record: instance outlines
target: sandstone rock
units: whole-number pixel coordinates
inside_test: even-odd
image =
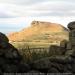
[[[21,58],[21,56],[16,48],[15,49],[13,45],[12,47],[12,45],[8,43],[8,44],[5,50],[6,50],[5,53],[5,58],[12,59],[16,59],[20,60]],[[7,53],[6,54],[6,52],[7,52]]]
[[[18,67],[18,72],[21,73],[25,73],[29,71],[30,70],[30,66],[24,62],[20,62],[20,64],[18,64],[18,65],[17,69]]]
[[[31,25],[34,26],[39,25],[39,21],[32,21]]]
[[[67,45],[66,50],[71,50],[72,49],[71,42],[68,42]]]
[[[0,48],[4,48],[8,45],[7,44],[9,41],[5,34],[2,34],[0,31]]]
[[[63,40],[62,42],[61,40],[60,47],[66,48],[67,43],[68,41],[67,40]]]
[[[64,57],[60,58],[61,57],[57,58],[59,57],[47,57],[49,58],[44,58],[33,62],[32,64],[33,68],[39,70],[40,68],[40,70],[44,69],[42,70],[47,70],[51,68],[53,66],[57,68],[58,67],[59,67],[59,62],[61,64],[65,64],[67,61],[68,60],[64,61],[65,58]],[[56,67],[56,65],[57,63],[58,65]],[[55,63],[56,63],[56,64],[55,64]]]
[[[40,72],[36,70],[31,70],[27,73],[33,73],[38,75],[42,72]]]
[[[61,49],[59,46],[53,45],[51,47],[50,45],[49,53],[51,56],[54,55],[61,55],[63,53],[60,51]]]
[[[9,43],[8,38],[2,33],[0,33],[0,70],[3,74],[4,72],[7,73],[12,73],[16,72],[14,73],[19,72],[23,72],[21,73],[26,72],[31,68],[27,65],[27,64],[23,62],[22,57],[19,53],[17,49]]]
[[[51,66],[51,64],[49,60],[44,58],[36,61],[35,61],[31,64],[33,69],[39,70],[43,70],[41,69],[45,70],[50,68]]]
[[[72,30],[71,30],[69,34],[70,34],[70,37],[75,37],[75,29],[74,29]]]
[[[44,58],[34,62],[33,63],[32,65],[34,69],[42,71],[41,70],[45,71],[43,70],[45,70],[49,72],[50,73],[55,73],[53,72],[58,73],[67,72],[65,73],[73,71],[72,70],[72,66],[70,66],[74,64],[73,61],[74,63],[74,58],[73,60],[71,56],[55,56],[53,57]]]
[[[75,51],[71,50],[66,50],[68,51],[64,54],[67,56],[73,55],[73,52]]]
[[[66,45],[59,45],[61,46],[52,45],[51,47],[50,45],[49,51],[49,55],[53,56],[54,55],[61,55],[65,54],[66,50]]]
[[[59,73],[59,72],[56,68],[52,67],[48,70],[48,73]]]
[[[75,29],[75,21],[72,21],[74,22],[70,22],[68,25],[68,28],[71,30]]]
[[[74,31],[75,27],[75,22],[72,22],[68,24],[68,28],[70,29],[69,40],[69,42],[64,42],[66,41],[61,42],[61,43],[60,47],[56,46],[52,46],[53,53],[57,48],[57,50],[61,50],[65,49],[66,50],[64,54],[62,55],[57,55],[50,57],[44,58],[33,62],[32,65],[33,69],[39,70],[41,70],[39,71],[44,70],[42,71],[47,70],[46,73],[48,70],[48,73],[71,73],[71,74],[75,73],[75,31],[74,33],[75,29]]]
[[[0,42],[9,42],[9,41],[6,35],[0,32]]]
[[[10,64],[6,64],[2,65],[2,71],[6,73],[16,73],[17,71],[17,65],[12,64],[8,65]]]

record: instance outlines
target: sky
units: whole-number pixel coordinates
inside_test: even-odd
[[[44,21],[52,22],[61,24],[66,27],[67,27],[67,24],[72,21],[75,21],[75,0],[0,0],[0,32],[2,32],[6,34],[12,32],[19,31],[25,27],[31,26],[30,25],[30,24],[33,20]]]

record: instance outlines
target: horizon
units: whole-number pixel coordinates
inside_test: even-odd
[[[37,0],[39,1],[33,0],[20,0],[22,1],[18,0],[12,0],[14,1],[10,0],[0,0],[0,32],[4,33],[5,34],[11,33],[12,32],[16,32],[22,30],[22,29],[27,27],[30,26],[30,23],[35,20],[36,21],[45,21],[49,22],[56,23],[60,24],[66,27],[67,27],[67,24],[72,21],[75,21],[75,16],[74,18],[75,14],[75,7],[74,9],[75,5],[75,0]]]

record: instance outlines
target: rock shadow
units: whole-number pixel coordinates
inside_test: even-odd
[[[28,72],[29,71],[29,67],[28,64],[24,63],[22,57],[18,51],[14,46],[10,44],[8,39],[6,35],[0,32],[0,74],[3,73],[17,73],[21,72],[19,73]]]
[[[60,42],[60,46],[55,45],[51,45],[49,48],[49,52],[51,56],[56,55],[64,55],[67,50],[67,45],[68,41],[66,40],[64,40]]]

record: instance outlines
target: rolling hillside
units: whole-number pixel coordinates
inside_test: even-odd
[[[8,36],[9,39],[12,44],[15,43],[13,44],[17,43],[19,46],[23,45],[21,46],[26,45],[27,45],[31,47],[41,47],[39,46],[43,47],[41,46],[47,46],[47,47],[52,44],[60,44],[61,41],[65,39],[67,40],[68,38],[68,29],[63,26],[59,24],[47,22],[37,21],[32,21],[31,26],[27,28],[25,28],[22,30],[21,31],[10,34]]]

